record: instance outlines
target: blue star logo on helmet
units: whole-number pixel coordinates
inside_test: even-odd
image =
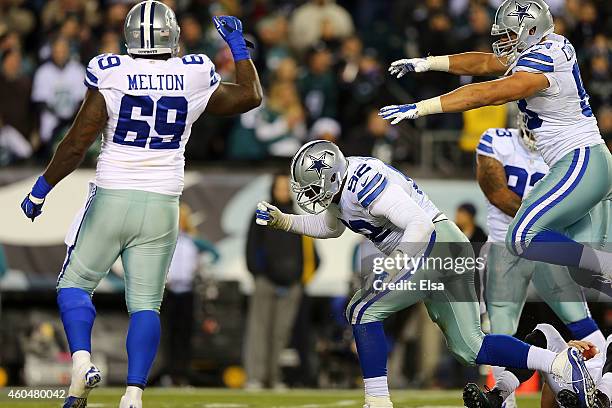
[[[515,5],[517,9],[507,15],[510,16],[517,16],[519,25],[522,25],[525,18],[529,18],[534,19],[536,18],[531,14],[528,12],[531,6],[531,2],[525,5],[520,4],[517,1]]]
[[[325,164],[325,160],[327,153],[328,152],[323,152],[318,158],[314,156],[310,155],[308,155],[312,162],[310,166],[306,169],[307,173],[309,171],[316,171],[319,177],[323,176],[322,175],[322,171],[325,169],[329,169],[333,168],[326,163]]]

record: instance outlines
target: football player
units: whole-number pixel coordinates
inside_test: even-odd
[[[393,63],[390,68],[391,73],[400,77],[408,72],[443,71],[458,75],[500,75],[501,79],[466,85],[444,95],[410,104],[383,107],[379,114],[396,124],[404,119],[414,119],[427,115],[448,112],[461,112],[489,105],[500,105],[514,100],[527,118],[526,126],[534,134],[538,149],[550,169],[528,196],[523,201],[506,234],[506,244],[512,252],[524,258],[586,270],[588,276],[580,284],[595,287],[611,295],[612,254],[602,250],[605,244],[612,200],[612,156],[603,141],[594,115],[589,105],[589,98],[582,81],[574,47],[567,39],[554,33],[553,20],[547,4],[542,0],[505,0],[498,8],[492,30],[492,35],[501,37],[493,45],[493,53],[470,52],[454,55],[400,60]],[[600,230],[600,237],[587,246],[580,242],[589,242],[590,230]]]
[[[593,341],[571,341],[567,343],[556,329],[548,324],[538,324],[532,332],[526,336],[525,342],[557,352],[570,346],[578,348],[581,353],[588,355],[585,365],[593,379],[602,382],[602,373],[606,364],[606,350],[611,348],[612,340],[612,335],[605,339],[602,333],[598,331],[598,336],[593,338]],[[508,396],[513,394],[521,382],[512,371],[508,370],[500,373],[498,381],[493,389],[483,393],[476,384],[468,384],[464,391],[464,401],[468,408],[478,407],[483,408],[501,408],[508,400]],[[561,381],[548,373],[542,373],[545,383],[542,391],[541,404],[542,408],[554,408],[558,407],[571,408],[578,408],[580,405],[570,385]],[[598,388],[596,391],[595,406],[599,408],[610,408],[608,396]],[[527,370],[525,377],[529,378],[534,373]]]
[[[472,247],[456,225],[443,214],[413,180],[374,157],[345,157],[335,144],[327,141],[313,141],[303,146],[292,159],[290,172],[297,203],[309,215],[290,215],[265,202],[258,203],[256,214],[259,223],[290,232],[317,238],[332,238],[340,236],[348,228],[368,238],[385,257],[372,260],[383,269],[367,275],[365,285],[356,292],[346,308],[346,316],[352,326],[365,384],[365,408],[383,408],[392,407],[387,384],[387,346],[382,323],[386,317],[419,301],[424,301],[430,316],[443,331],[451,352],[464,364],[488,364],[509,367],[539,369],[556,374],[568,381],[580,377],[580,381],[574,382],[576,394],[584,401],[592,390],[593,384],[589,376],[582,376],[584,362],[577,349],[571,347],[557,354],[545,349],[530,346],[508,335],[484,335],[480,329],[479,308],[474,289],[474,263],[469,266],[469,259],[474,259]],[[416,261],[404,263],[396,261],[409,258]]]
[[[507,230],[520,206],[523,198],[527,196],[536,183],[548,173],[548,167],[537,150],[533,133],[526,128],[524,114],[518,113],[518,129],[489,129],[483,134],[477,147],[477,180],[488,201],[487,225],[489,233],[488,243],[484,246],[487,262],[485,292],[486,309],[489,315],[492,333],[515,335],[518,326],[520,315],[526,300],[528,286],[531,280],[541,297],[567,326],[573,338],[603,344],[604,339],[595,321],[591,317],[581,289],[571,278],[565,267],[520,258],[509,252],[503,243]],[[514,394],[505,400],[507,408],[515,406]],[[493,367],[496,379],[503,368]],[[517,372],[517,377],[523,381],[528,379]]]
[[[167,272],[177,240],[179,200],[184,184],[184,151],[194,122],[204,113],[227,115],[243,113],[259,105],[262,93],[257,73],[247,49],[240,22],[235,16],[214,17],[216,29],[230,47],[236,66],[236,83],[223,83],[209,58],[202,54],[178,57],[180,30],[173,11],[161,2],[143,1],[133,7],[127,15],[124,30],[128,55],[105,54],[93,58],[87,67],[85,83],[89,89],[75,121],[47,167],[21,205],[25,215],[33,221],[41,212],[46,197],[54,186],[78,167],[90,145],[102,134],[103,141],[96,172],[85,207],[77,217],[67,238],[67,255],[57,281],[57,301],[73,360],[72,380],[64,408],[85,406],[89,391],[101,381],[100,371],[91,363],[91,332],[96,313],[91,295],[118,257],[123,261],[126,285],[125,296],[130,319],[126,343],[128,358],[127,386],[120,408],[140,408],[143,389],[156,354],[160,337],[159,311]]]

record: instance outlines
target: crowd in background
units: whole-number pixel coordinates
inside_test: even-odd
[[[260,108],[236,118],[214,118],[205,116],[195,124],[187,152],[188,159],[202,163],[218,160],[255,160],[290,157],[304,141],[321,138],[338,142],[349,155],[371,155],[387,161],[417,162],[419,134],[424,130],[456,130],[458,147],[467,152],[473,151],[480,132],[490,126],[505,124],[508,114],[505,107],[462,114],[432,116],[418,122],[391,127],[377,116],[378,109],[385,104],[417,100],[445,92],[461,84],[480,79],[437,73],[419,74],[396,80],[387,74],[387,65],[397,58],[445,54],[473,50],[491,51],[490,31],[495,9],[501,0],[301,0],[164,0],[176,11],[181,30],[181,54],[204,53],[210,57],[225,80],[232,81],[234,66],[231,54],[211,23],[211,16],[223,14],[235,15],[242,19],[247,36],[257,44],[252,54],[264,84],[265,102]],[[125,53],[122,31],[125,15],[135,2],[129,0],[0,0],[0,166],[21,161],[37,164],[46,162],[77,111],[86,89],[82,82],[88,60],[100,53]],[[576,47],[583,77],[604,137],[612,138],[612,82],[610,66],[612,57],[612,2],[605,0],[547,0],[555,17],[556,32],[567,36]],[[92,147],[91,158],[97,153],[97,145]]]

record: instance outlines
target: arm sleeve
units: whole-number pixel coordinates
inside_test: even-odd
[[[297,234],[306,235],[315,238],[335,238],[341,236],[345,229],[345,226],[335,217],[328,211],[323,212],[323,213],[315,215],[289,215],[291,222],[291,226],[289,231]]]
[[[429,243],[429,238],[434,229],[434,226],[430,218],[406,192],[397,185],[390,184],[377,198],[372,204],[370,208],[370,212],[373,216],[386,218],[398,227],[404,229],[402,243],[406,244],[415,243]]]

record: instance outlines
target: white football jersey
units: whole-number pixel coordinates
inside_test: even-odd
[[[502,164],[505,171],[508,188],[517,194],[522,199],[528,194],[536,183],[548,173],[549,168],[539,153],[529,150],[524,144],[520,138],[519,130],[515,129],[493,128],[488,130],[482,135],[477,148],[477,154],[494,158]],[[487,200],[488,207],[487,218],[487,227],[489,232],[488,241],[496,243],[504,243],[506,232],[513,218],[503,212]]]
[[[582,81],[574,47],[565,37],[552,33],[544,41],[529,48],[522,53],[512,67],[512,72],[524,71],[534,73],[543,73],[548,79],[550,87],[528,98],[517,101],[519,109],[527,115],[527,126],[535,135],[538,149],[549,167],[573,149],[604,143],[599,130],[596,119],[589,105],[589,98]]]
[[[89,88],[98,89],[105,98],[109,118],[103,133],[102,147],[97,166],[95,184],[103,188],[116,189],[135,189],[171,195],[181,195],[184,183],[184,151],[190,135],[192,125],[204,111],[211,96],[220,84],[220,78],[208,56],[202,54],[159,60],[136,58],[126,55],[103,54],[92,59],[86,69],[85,83]]]
[[[442,219],[443,215],[424,192],[420,190],[416,183],[398,170],[376,158],[366,157],[348,157],[347,181],[338,204],[331,204],[328,210],[350,229],[355,232],[363,235],[371,241],[382,252],[388,255],[394,250],[401,241],[404,231],[383,217],[375,217],[370,212],[371,205],[390,183],[398,185],[420,206],[431,219]]]

